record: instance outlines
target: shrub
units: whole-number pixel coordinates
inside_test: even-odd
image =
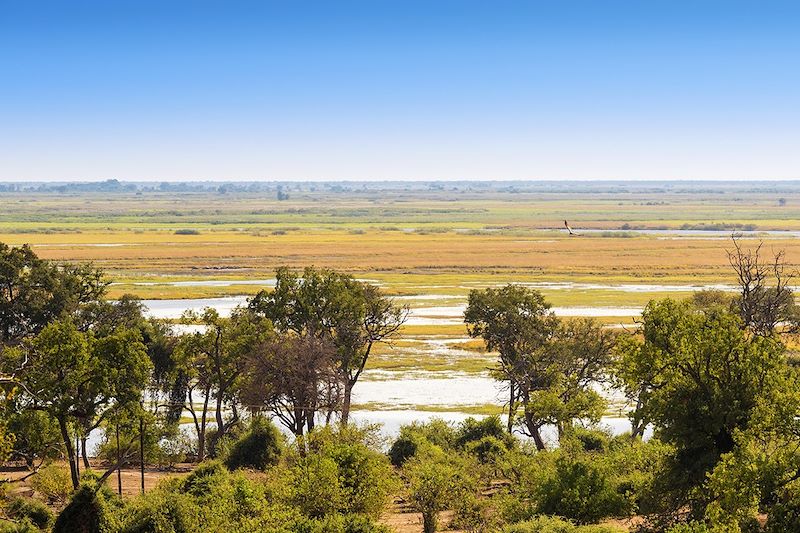
[[[426,423],[414,423],[400,427],[400,434],[391,447],[388,454],[393,465],[398,467],[416,454],[419,449],[428,445],[433,445],[443,449],[452,449],[455,445],[457,436],[454,427],[442,419],[434,418]]]
[[[11,500],[6,507],[7,514],[12,517],[18,520],[28,519],[32,524],[41,529],[49,528],[53,521],[54,517],[53,513],[46,504],[38,500],[31,498],[23,498],[19,497]]]
[[[800,508],[797,501],[783,501],[774,505],[770,510],[765,529],[765,533],[775,533],[793,531],[800,531]]]
[[[41,468],[31,479],[31,485],[33,489],[43,495],[50,504],[62,504],[66,503],[73,492],[73,487],[70,473],[67,467],[59,464],[50,464]]]
[[[367,517],[360,515],[349,515],[333,514],[322,518],[303,521],[297,524],[293,529],[299,533],[389,533],[392,531],[385,526],[374,523]]]
[[[472,533],[481,533],[497,530],[497,520],[487,500],[480,499],[475,495],[466,494],[460,501],[455,502],[454,516],[450,524],[450,529],[462,530]]]
[[[573,427],[566,433],[562,439],[562,446],[569,445],[576,446],[580,451],[595,452],[606,452],[609,447],[611,439],[611,435],[604,431],[596,429],[588,429],[577,427]]]
[[[0,518],[0,533],[41,533],[41,529],[32,523],[27,519],[23,519],[22,521],[15,523],[8,522]]]
[[[467,444],[465,451],[475,456],[481,464],[497,464],[502,457],[504,456],[508,449],[504,442],[492,436],[487,436],[477,441],[472,441]]]
[[[289,498],[290,503],[295,506],[304,514],[311,517],[320,517],[334,513],[342,506],[343,496],[338,477],[338,467],[333,459],[317,454],[313,454],[302,459],[291,469],[288,481],[291,492]]]
[[[586,525],[580,526],[573,525],[573,523],[558,517],[546,516],[536,516],[530,520],[508,526],[503,529],[503,533],[623,533],[623,530],[612,526]]]
[[[53,527],[53,533],[101,533],[109,528],[110,511],[109,501],[115,497],[105,485],[98,487],[95,480],[89,478],[83,482],[79,488],[73,495],[69,503],[58,516]]]
[[[491,416],[480,420],[470,417],[463,421],[458,427],[455,437],[455,446],[462,449],[472,442],[480,441],[487,437],[492,437],[504,445],[505,449],[510,449],[514,447],[515,442],[513,436],[507,432],[498,416]]]
[[[396,485],[393,472],[386,457],[359,444],[338,445],[329,450],[328,454],[336,463],[338,470],[338,479],[342,494],[342,505],[338,511],[345,513],[360,513],[377,518],[389,502],[390,494]]]
[[[556,517],[538,516],[526,521],[508,526],[503,529],[503,533],[575,533],[575,526],[570,522]]]
[[[279,462],[282,450],[282,436],[276,427],[268,420],[259,417],[253,419],[247,432],[238,440],[233,443],[228,449],[224,460],[225,464],[229,469],[248,468],[263,470],[275,465]]]
[[[541,487],[538,509],[542,514],[562,516],[573,519],[581,523],[593,523],[603,518],[623,514],[626,509],[626,499],[616,491],[615,485],[604,467],[590,458],[562,458],[557,459],[555,475],[546,480]]]
[[[137,499],[129,509],[120,533],[148,533],[152,532],[169,533],[187,532],[200,530],[200,525],[198,519],[199,512],[196,501],[184,494],[179,494],[171,492],[155,491]]]
[[[706,524],[699,522],[692,522],[688,523],[684,523],[675,525],[669,528],[665,533],[715,533]],[[794,530],[784,530],[779,530],[783,533]]]
[[[439,513],[458,502],[467,498],[476,492],[475,480],[471,476],[469,466],[457,456],[449,455],[440,452],[426,454],[415,457],[406,464],[406,472],[409,482],[409,497],[413,507],[422,514],[424,533],[432,533],[437,530]]]
[[[419,447],[424,440],[421,436],[402,428],[399,436],[394,442],[388,452],[388,455],[392,464],[397,467],[401,466],[409,459],[415,455]]]
[[[183,491],[195,496],[205,496],[210,494],[214,486],[222,484],[228,477],[228,472],[220,461],[205,461],[196,467],[194,471],[185,478],[182,485]]]
[[[200,233],[198,230],[194,229],[178,229],[173,233],[176,235],[199,235]]]

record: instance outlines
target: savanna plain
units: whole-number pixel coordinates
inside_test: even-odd
[[[327,269],[376,288],[405,314],[396,332],[375,342],[352,390],[352,430],[317,429],[299,438],[256,419],[235,435],[276,441],[286,457],[278,475],[257,467],[231,473],[221,463],[163,459],[143,461],[141,478],[135,455],[117,466],[124,498],[135,499],[141,483],[148,491],[119,522],[119,531],[192,531],[176,526],[185,512],[174,493],[193,493],[205,482],[217,498],[244,508],[256,501],[291,501],[265,520],[237,518],[241,530],[271,530],[263,524],[280,524],[274,531],[436,531],[576,532],[651,531],[800,531],[800,523],[775,516],[793,511],[794,485],[789,480],[769,495],[784,507],[767,511],[760,500],[714,469],[722,456],[739,453],[732,443],[706,465],[686,467],[697,477],[660,499],[647,491],[658,479],[657,465],[689,464],[692,453],[705,453],[701,444],[670,450],[669,430],[662,445],[657,415],[641,428],[645,440],[626,447],[637,430],[637,400],[622,377],[586,386],[604,398],[601,406],[588,397],[559,401],[559,415],[540,425],[544,448],[531,438],[525,414],[552,408],[545,396],[515,412],[522,429],[508,436],[509,382],[497,376],[504,343],[491,343],[464,314],[477,305],[469,294],[490,294],[510,285],[542,297],[558,321],[591,325],[594,337],[626,335],[645,346],[650,340],[640,327],[661,320],[672,327],[729,328],[728,317],[709,319],[699,326],[670,307],[645,307],[652,301],[686,302],[699,292],[735,308],[742,281],[730,259],[737,246],[748,254],[759,248],[767,285],[772,282],[769,260],[779,256],[785,284],[800,261],[800,182],[774,182],[376,183],[291,183],[255,186],[198,184],[181,188],[111,182],[86,188],[28,185],[0,193],[0,241],[16,249],[26,244],[39,259],[54,264],[92,264],[110,281],[104,297],[113,302],[131,294],[141,300],[144,317],[187,328],[211,323],[197,316],[209,308],[226,320],[254,296],[274,290],[281,266],[302,277],[304,268]],[[20,454],[6,468],[5,498],[22,496],[62,515],[76,501],[62,451],[24,463]],[[83,435],[84,463],[100,473],[115,465],[109,420]],[[348,481],[340,493],[326,492],[345,462],[352,471],[380,477],[384,467],[393,469],[392,480]],[[703,500],[697,492],[727,481],[747,504]],[[782,320],[775,335],[787,360],[794,358],[795,336]],[[719,341],[733,350],[753,351],[756,334]],[[782,464],[795,464],[786,449],[796,445],[784,434],[766,455],[784,454]],[[23,523],[26,502],[6,511],[9,531]],[[336,511],[310,501],[359,501],[363,507]],[[198,419],[192,409],[180,411],[178,423],[191,434]],[[33,532],[53,527],[53,518],[27,519]],[[113,496],[83,495],[93,505],[114,507]],[[107,492],[117,492],[117,473],[104,477]],[[729,458],[729,472],[744,476],[748,470]],[[730,438],[742,439],[749,423],[738,423]],[[568,409],[591,413],[563,423]],[[232,444],[220,457],[227,462],[238,447],[251,444]],[[699,341],[694,353],[709,353],[714,347]],[[206,410],[211,419],[224,407],[222,401]],[[590,330],[574,328],[569,343]],[[748,398],[754,411],[765,398]],[[630,354],[630,365],[645,363]],[[681,499],[671,509],[664,500]],[[416,454],[429,445],[437,450]]]

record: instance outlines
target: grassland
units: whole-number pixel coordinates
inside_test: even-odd
[[[13,245],[30,244],[41,257],[61,261],[91,261],[108,272],[111,298],[130,292],[146,299],[203,298],[253,294],[265,286],[279,265],[332,267],[372,281],[413,308],[462,305],[471,289],[512,282],[535,284],[556,307],[643,307],[652,297],[687,297],[695,286],[735,283],[726,255],[731,228],[756,229],[744,239],[747,246],[764,239],[766,250],[785,250],[791,269],[800,263],[800,184],[738,184],[607,185],[587,184],[564,187],[520,187],[464,184],[442,187],[363,185],[349,190],[312,184],[293,185],[289,200],[279,201],[268,192],[221,194],[213,192],[164,193],[159,191],[95,193],[0,192],[0,241]],[[485,374],[495,358],[474,341],[466,342],[467,332],[463,323],[406,324],[394,345],[378,347],[367,368],[377,374],[421,372],[469,375]],[[499,412],[500,405],[458,406],[458,410],[478,414]],[[632,324],[632,319],[598,317],[605,324]],[[571,237],[562,229],[565,218],[582,235]],[[452,407],[426,404],[414,408],[447,411]],[[682,228],[720,229],[716,231],[673,232]],[[671,229],[669,234],[640,231]],[[431,349],[430,340],[441,343]],[[208,286],[209,281],[227,283]]]
[[[340,193],[306,190],[293,191],[289,201],[279,201],[266,194],[167,193],[59,194],[47,193],[1,193],[0,241],[12,244],[32,243],[40,255],[49,259],[91,261],[106,269],[118,284],[111,287],[113,296],[131,291],[145,298],[182,298],[254,293],[259,288],[251,285],[220,287],[174,287],[168,282],[212,279],[235,280],[270,278],[276,266],[328,266],[381,282],[390,293],[400,295],[437,294],[463,297],[470,288],[491,283],[528,282],[704,284],[733,282],[724,251],[729,244],[722,235],[673,238],[632,233],[629,228],[733,227],[738,224],[762,230],[800,230],[800,190],[728,190],[721,184],[717,189],[687,190],[635,189],[554,193],[518,193],[461,189],[454,191],[423,191],[371,190]],[[555,305],[642,305],[652,295],[619,291],[578,289],[545,291]],[[766,235],[770,247],[785,249],[791,263],[800,258],[800,238]],[[616,230],[570,237],[561,230],[565,218],[576,228]],[[190,230],[197,234],[175,234],[180,230]],[[778,195],[786,200],[779,206]]]

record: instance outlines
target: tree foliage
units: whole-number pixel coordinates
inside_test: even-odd
[[[375,343],[387,340],[396,334],[406,318],[407,310],[396,305],[375,286],[355,279],[351,276],[328,269],[306,268],[301,276],[284,267],[276,270],[276,287],[271,291],[262,291],[249,302],[250,309],[271,320],[279,331],[292,332],[300,337],[311,337],[322,343],[329,343],[334,347],[336,368],[343,386],[341,402],[342,423],[348,424],[352,390],[362,373]]]

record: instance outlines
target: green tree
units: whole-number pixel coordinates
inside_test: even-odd
[[[630,395],[637,399],[637,408],[632,416],[639,425],[652,423],[661,439],[674,446],[675,451],[660,482],[663,492],[669,495],[666,505],[673,510],[689,504],[696,514],[702,513],[708,495],[698,490],[723,455],[735,450],[735,433],[749,426],[756,406],[760,400],[769,396],[781,380],[785,367],[783,345],[773,337],[753,335],[743,328],[740,317],[718,306],[703,310],[689,303],[666,299],[648,304],[643,314],[641,339],[630,337],[620,345],[618,374]]]
[[[498,289],[472,290],[469,295],[465,319],[470,336],[482,338],[488,349],[499,353],[499,364],[495,374],[498,379],[508,382],[509,390],[509,407],[508,430],[511,433],[520,401],[524,401],[529,391],[522,390],[520,377],[524,374],[523,366],[546,345],[556,327],[557,320],[541,293],[521,286],[511,284]],[[531,420],[526,420],[528,432],[541,450],[545,447],[540,432],[540,428]]]
[[[524,431],[533,438],[538,449],[545,449],[545,444],[541,436],[541,428],[548,424],[556,425],[560,436],[570,427],[575,419],[599,420],[605,408],[605,402],[594,386],[607,380],[607,371],[611,363],[614,335],[592,320],[588,319],[560,321],[549,311],[549,305],[539,292],[522,287],[510,285],[500,289],[473,290],[470,294],[465,318],[470,336],[483,338],[488,348],[500,352],[499,364],[495,371],[497,378],[508,382],[510,394],[509,432],[520,407]]]
[[[96,338],[92,332],[82,333],[71,319],[64,319],[47,325],[32,342],[30,347],[5,350],[2,354],[2,366],[21,369],[17,375],[20,392],[15,399],[20,409],[43,411],[57,421],[69,462],[74,486],[78,486],[78,456],[69,427],[76,429],[78,436],[99,426],[116,410],[138,402],[152,367],[138,331],[123,329],[105,337]]]
[[[0,242],[0,344],[16,344],[26,337],[36,334],[51,322],[59,318],[75,314],[81,306],[102,299],[108,282],[104,278],[102,272],[87,264],[75,265],[60,265],[39,259],[29,246],[12,247]]]
[[[197,459],[202,462],[209,449],[213,451],[218,441],[240,421],[239,396],[242,375],[245,369],[245,360],[262,344],[272,336],[272,327],[269,321],[243,309],[235,309],[229,318],[221,317],[214,309],[205,309],[202,315],[186,314],[184,321],[200,324],[201,330],[182,336],[176,348],[176,365],[186,377],[186,408],[192,416],[198,441]],[[213,410],[217,428],[211,437],[211,441],[207,443],[209,414]],[[200,409],[196,408],[196,400],[202,401]],[[199,392],[200,398],[194,396]]]
[[[253,417],[247,431],[229,447],[225,456],[224,462],[227,467],[232,470],[239,468],[252,468],[265,471],[268,467],[275,465],[279,462],[284,445],[284,438],[272,422],[262,417]]]
[[[330,413],[340,402],[341,381],[335,367],[335,349],[327,342],[308,335],[300,337],[292,333],[281,333],[273,340],[260,345],[242,361],[246,371],[242,389],[242,399],[253,410],[265,410],[270,412],[298,438],[314,429],[318,411],[324,410]]]
[[[337,367],[343,386],[341,413],[342,424],[346,425],[349,419],[352,391],[365,367],[374,345],[395,335],[405,320],[408,309],[396,305],[376,286],[356,280],[351,276],[327,269],[306,268],[301,277],[284,267],[276,270],[276,287],[271,291],[262,291],[250,301],[250,308],[271,320],[280,332],[291,331],[300,336],[310,335],[332,343],[336,350]]]

